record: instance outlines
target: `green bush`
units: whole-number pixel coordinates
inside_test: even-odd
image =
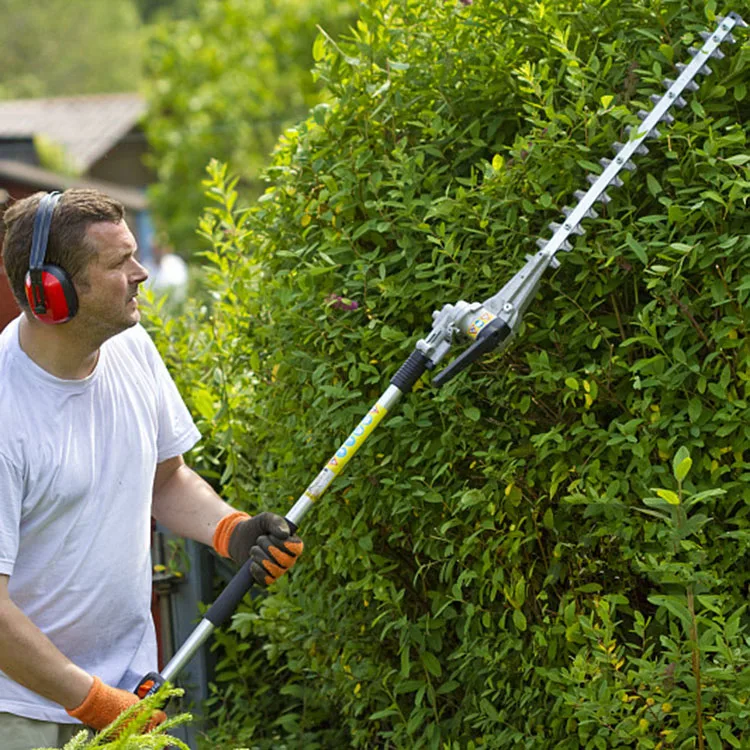
[[[221,633],[210,747],[297,748],[718,748],[750,745],[747,613],[749,396],[748,303],[750,280],[747,34],[741,30],[727,60],[710,62],[715,70],[631,174],[555,273],[548,274],[515,345],[503,355],[489,356],[439,391],[424,382],[391,413],[304,523],[305,557],[267,598],[243,605],[230,632]],[[281,138],[266,176],[269,188],[255,205],[239,208],[227,168],[212,164],[206,186],[214,205],[203,218],[210,297],[184,320],[153,319],[154,334],[206,436],[191,460],[240,508],[286,511],[387,385],[443,304],[486,299],[508,280],[599,161],[637,118],[704,29],[715,27],[714,2],[571,0],[526,5],[494,0],[438,3],[370,0],[348,42],[316,41],[317,74],[334,98]]]

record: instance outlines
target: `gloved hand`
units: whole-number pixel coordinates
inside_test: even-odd
[[[124,711],[139,702],[139,698],[134,694],[124,690],[108,686],[95,676],[93,684],[87,696],[81,704],[75,708],[67,710],[68,714],[95,730],[100,731],[110,724]],[[144,728],[143,733],[151,730],[167,719],[166,714],[160,710],[153,710],[149,721]]]
[[[223,518],[217,525],[213,538],[213,546],[220,555],[231,558],[237,565],[243,565],[251,558],[250,570],[255,582],[262,586],[271,584],[292,567],[303,550],[303,542],[298,536],[292,535],[287,522],[283,517],[266,511],[254,516],[238,511]]]

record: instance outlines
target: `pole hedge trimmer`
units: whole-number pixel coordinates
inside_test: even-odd
[[[651,96],[654,106],[650,112],[642,110],[637,113],[643,122],[639,128],[627,128],[629,139],[626,143],[613,143],[614,159],[600,159],[603,173],[588,175],[589,190],[575,192],[577,205],[563,209],[563,220],[548,224],[553,236],[549,240],[539,239],[537,253],[527,256],[525,265],[493,296],[482,302],[448,304],[433,313],[432,331],[418,342],[407,360],[393,377],[389,386],[298,499],[285,517],[294,531],[316,501],[320,499],[385,416],[427,370],[433,370],[448,352],[455,338],[465,336],[471,341],[470,346],[433,378],[432,383],[440,387],[487,352],[506,348],[519,329],[524,314],[537,292],[543,275],[548,267],[557,268],[560,264],[556,256],[558,250],[569,251],[573,248],[568,240],[571,234],[583,235],[582,219],[598,217],[593,207],[596,202],[609,203],[608,188],[621,186],[623,182],[618,176],[622,170],[634,171],[636,167],[631,157],[649,153],[643,143],[646,139],[659,137],[656,125],[675,121],[669,110],[673,107],[681,108],[687,105],[682,93],[698,90],[695,77],[712,73],[706,62],[711,58],[720,59],[725,56],[718,46],[724,42],[734,42],[731,30],[749,25],[736,13],[732,12],[725,17],[717,17],[717,25],[713,32],[702,32],[703,47],[688,50],[693,59],[689,64],[677,64],[678,79],[664,79],[665,94]],[[254,582],[247,563],[237,573],[206,613],[200,623],[160,673],[150,673],[143,678],[135,692],[142,698],[153,693],[164,682],[173,680],[215,629],[227,621]]]

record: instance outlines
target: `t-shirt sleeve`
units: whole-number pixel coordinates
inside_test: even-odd
[[[23,493],[23,480],[20,470],[6,457],[0,453],[0,575],[12,575],[19,546],[20,524]]]
[[[158,417],[157,462],[160,463],[183,453],[193,447],[200,438],[200,434],[167,368],[148,334],[143,329],[143,336],[151,368],[155,375],[158,399]]]

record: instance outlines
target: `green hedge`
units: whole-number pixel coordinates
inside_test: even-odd
[[[505,354],[488,357],[437,392],[427,381],[395,409],[304,522],[305,558],[267,599],[241,607],[231,632],[222,633],[210,747],[297,748],[746,748],[750,742],[747,592],[750,493],[747,324],[750,283],[747,33],[742,31],[684,109],[644,156],[557,271],[547,275],[516,343]],[[264,197],[248,208],[237,206],[226,168],[212,164],[206,190],[215,202],[200,224],[210,242],[207,303],[184,320],[153,320],[154,333],[206,435],[192,459],[240,508],[286,511],[380,394],[443,304],[486,299],[510,278],[585,180],[649,100],[714,20],[715,2],[568,0],[527,5],[506,0],[429,3],[412,0],[370,0],[347,43],[315,42],[316,72],[334,96],[277,144]]]

